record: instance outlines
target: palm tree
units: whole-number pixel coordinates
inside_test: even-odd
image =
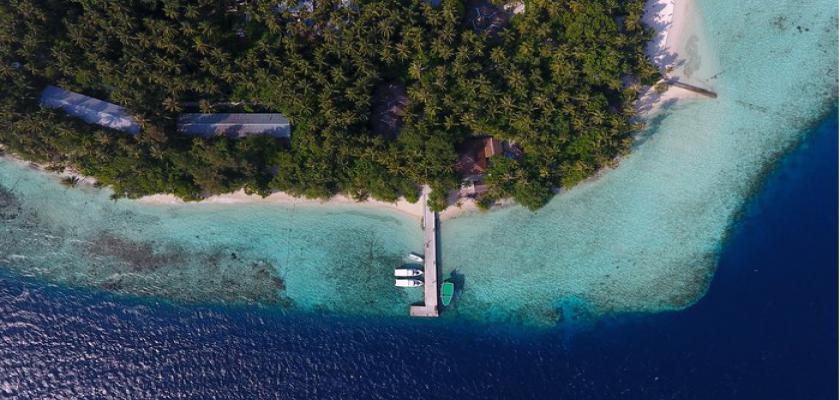
[[[166,111],[173,113],[177,113],[181,111],[183,109],[182,108],[179,102],[175,99],[171,97],[166,97],[163,101],[162,105]]]

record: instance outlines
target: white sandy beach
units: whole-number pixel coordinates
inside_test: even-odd
[[[676,62],[676,44],[683,31],[685,15],[689,1],[667,0],[652,0],[647,2],[643,19],[645,24],[655,29],[656,33],[654,37],[648,45],[647,52],[654,64],[658,66],[663,73]]]
[[[680,62],[680,47],[685,40],[684,35],[687,22],[693,10],[693,0],[649,0],[646,5],[643,22],[654,29],[657,33],[648,45],[646,51],[651,60],[660,70],[663,75],[667,77]],[[698,94],[682,88],[671,86],[663,93],[659,93],[652,87],[647,88],[642,94],[637,102],[637,110],[641,116],[650,116],[661,110],[663,106],[679,100],[702,97]]]
[[[203,204],[231,204],[254,203],[295,205],[344,205],[349,204],[370,207],[382,208],[399,211],[418,218],[422,216],[423,211],[421,202],[411,203],[403,199],[393,203],[369,199],[364,201],[357,201],[343,194],[334,196],[328,200],[312,199],[296,197],[284,192],[276,192],[264,198],[258,195],[247,195],[243,189],[232,193],[211,196],[199,202]],[[139,198],[138,202],[150,204],[165,205],[181,204],[186,203],[172,194],[158,194]]]
[[[341,193],[327,200],[299,197],[283,192],[275,192],[265,198],[254,194],[247,194],[243,189],[235,192],[211,196],[198,202],[192,202],[192,204],[234,204],[255,203],[293,205],[325,206],[334,205],[348,205],[386,209],[401,212],[412,217],[421,218],[423,214],[422,202],[411,203],[402,198],[396,202],[392,203],[371,199],[363,201],[357,201]],[[474,212],[480,210],[473,199],[455,199],[453,196],[450,200],[451,207],[438,214],[441,219],[453,218],[466,212]],[[134,201],[149,205],[166,206],[184,204],[188,204],[173,194],[156,194],[142,197]],[[60,173],[52,172],[52,175],[60,179],[71,177],[77,179],[76,185],[92,186],[96,185],[96,179],[82,174],[71,167],[67,167]],[[49,173],[51,172],[47,166],[22,159],[12,154],[4,153],[2,157],[13,162]],[[505,201],[502,205],[509,205]]]
[[[401,212],[412,217],[421,218],[423,214],[422,201],[411,203],[402,198],[396,202],[392,203],[371,199],[363,201],[357,201],[345,195],[341,194],[334,196],[328,200],[316,199],[310,199],[302,197],[296,197],[284,192],[276,192],[264,198],[257,195],[246,194],[243,189],[232,193],[211,196],[199,202],[201,204],[235,204],[252,203],[319,206],[342,205],[350,205],[386,209]],[[466,213],[480,211],[474,200],[465,198],[457,200],[453,197],[450,202],[451,206],[439,214],[439,219],[450,219]],[[159,194],[142,197],[137,202],[154,205],[167,205],[186,204],[182,199],[170,194]],[[511,202],[502,201],[497,207],[509,206]]]

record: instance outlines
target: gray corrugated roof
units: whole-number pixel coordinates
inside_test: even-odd
[[[220,135],[236,138],[261,134],[279,138],[286,138],[290,137],[291,127],[289,121],[283,115],[275,113],[220,113],[214,114],[186,113],[180,115],[178,119],[178,129],[181,133],[193,136],[208,137]]]
[[[103,126],[133,134],[139,133],[140,126],[123,107],[74,92],[69,91],[53,86],[46,86],[41,95],[40,102],[42,106],[50,108],[60,109],[73,116],[80,118],[89,123],[98,124]]]

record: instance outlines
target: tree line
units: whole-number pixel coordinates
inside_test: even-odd
[[[635,126],[633,105],[640,88],[625,81],[652,83],[659,75],[643,53],[652,32],[641,23],[644,0],[526,0],[526,13],[514,15],[501,31],[477,31],[462,0],[444,0],[435,8],[423,0],[313,0],[311,10],[294,1],[136,0],[109,2],[90,0],[10,0],[0,4],[0,56],[0,144],[27,158],[56,165],[72,165],[114,188],[116,196],[136,197],[165,191],[189,200],[240,189],[264,195],[277,190],[310,197],[326,197],[340,193],[391,201],[401,196],[416,200],[420,183],[433,186],[432,206],[444,208],[446,193],[461,184],[455,170],[456,146],[473,135],[486,134],[518,144],[525,154],[521,159],[494,158],[486,180],[490,188],[484,202],[509,197],[534,210],[550,200],[552,187],[575,185],[628,150]],[[175,124],[179,112],[279,112],[288,117],[294,127],[288,143],[265,137],[196,139],[178,135]],[[135,114],[144,129],[135,137],[88,125],[38,105],[39,92],[48,83],[122,105]],[[376,86],[395,82],[405,86],[408,100],[400,133],[395,139],[376,135],[370,126]]]

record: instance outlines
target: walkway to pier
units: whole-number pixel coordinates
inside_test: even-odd
[[[665,82],[669,85],[681,88],[704,96],[712,98],[717,98],[717,94],[715,92],[702,88],[692,85],[684,83],[674,79],[666,79]]]
[[[414,317],[435,317],[439,316],[438,305],[439,293],[437,259],[437,214],[431,210],[428,204],[428,195],[431,189],[427,186],[424,186],[422,195],[420,201],[423,202],[424,209],[422,226],[424,231],[424,274],[425,278],[424,287],[424,305],[412,305],[410,308],[410,315]]]

